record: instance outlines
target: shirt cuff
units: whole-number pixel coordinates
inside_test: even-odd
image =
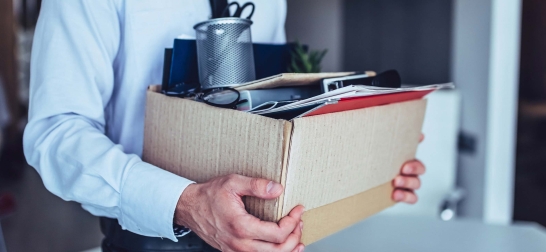
[[[173,227],[173,221],[175,209],[180,196],[187,186],[194,182],[144,162],[138,162],[130,169],[121,190],[121,203],[120,201],[121,214],[119,222],[123,229],[126,229],[136,234],[153,237],[164,237],[174,241],[178,241],[174,234]]]

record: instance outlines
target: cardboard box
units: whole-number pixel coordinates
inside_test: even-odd
[[[163,95],[154,87],[147,91],[147,100],[143,159],[147,162],[197,182],[204,182],[215,177],[234,173],[247,176],[264,178],[281,183],[285,188],[285,192],[279,199],[266,201],[250,197],[243,199],[248,212],[264,220],[276,222],[298,204],[305,205],[303,243],[309,244],[355,223],[394,204],[391,198],[392,189],[391,180],[398,174],[403,163],[414,158],[420,135],[427,101],[422,99],[366,108],[300,118],[289,121],[273,119],[234,110],[216,108],[202,103]]]

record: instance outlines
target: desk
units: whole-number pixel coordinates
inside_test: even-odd
[[[370,251],[406,251],[410,252],[414,251],[423,252],[434,251],[453,252],[457,251],[472,252],[494,251],[499,252],[521,252],[546,251],[546,230],[537,224],[523,223],[506,226],[488,225],[476,220],[462,220],[447,222],[432,218],[422,217],[374,216],[340,232],[308,246],[305,252]]]

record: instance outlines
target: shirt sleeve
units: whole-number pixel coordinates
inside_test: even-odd
[[[164,237],[176,241],[172,227],[175,208],[181,193],[192,182],[144,162],[137,155],[125,153],[121,145],[114,144],[105,134],[105,108],[114,93],[114,66],[121,38],[121,29],[118,4],[115,0],[44,0],[35,35],[32,53],[29,121],[24,134],[24,150],[28,163],[38,171],[47,189],[63,199],[80,202],[84,208],[96,215],[117,218],[123,228],[143,236]]]

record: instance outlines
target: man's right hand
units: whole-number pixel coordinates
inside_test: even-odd
[[[266,199],[274,199],[280,196],[283,190],[282,185],[268,180],[253,178],[237,175],[230,175],[216,178],[205,183],[189,185],[180,196],[175,213],[175,223],[189,228],[212,246],[223,251],[277,251],[300,252],[305,248],[300,242],[303,225],[301,219],[304,209],[301,205],[296,207],[277,223],[262,221],[246,212],[241,196],[251,196]]]

